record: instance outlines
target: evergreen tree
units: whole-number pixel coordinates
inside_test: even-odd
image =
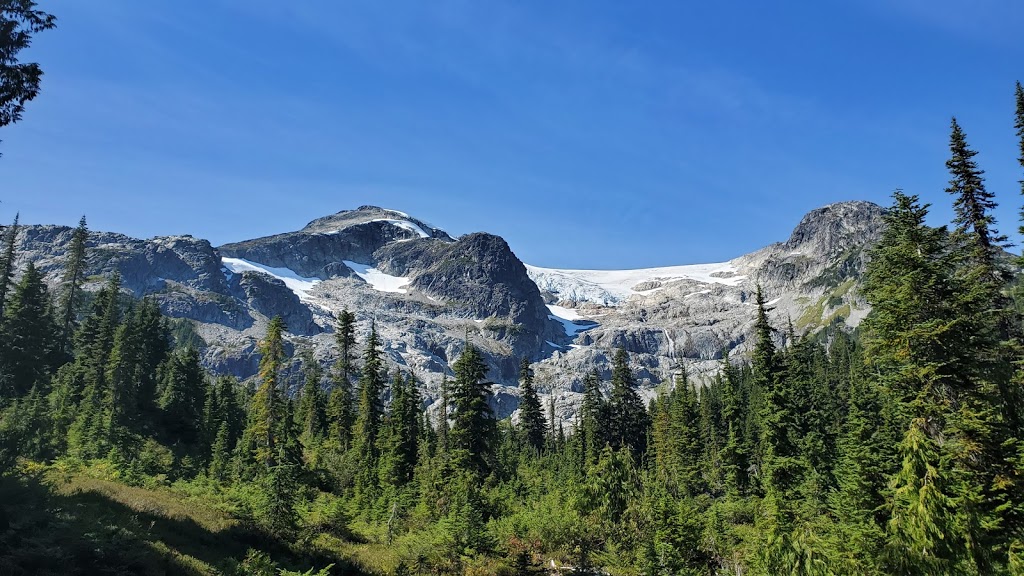
[[[635,389],[636,385],[632,371],[629,366],[628,353],[622,348],[618,348],[614,357],[612,371],[612,388],[608,404],[608,412],[609,440],[613,448],[629,447],[635,459],[642,455],[646,449],[646,438],[649,419],[639,395]]]
[[[8,292],[13,282],[16,254],[15,250],[19,219],[20,214],[16,214],[12,225],[6,229],[3,239],[3,252],[0,256],[0,319],[4,317],[5,308]]]
[[[449,444],[452,455],[458,466],[471,471],[481,480],[489,475],[494,465],[494,451],[496,447],[496,424],[489,401],[491,394],[491,383],[486,380],[488,369],[479,351],[472,344],[468,344],[453,365],[455,376],[451,392],[454,413],[449,438]]]
[[[297,419],[301,432],[300,436],[302,443],[308,450],[324,435],[326,416],[321,381],[324,372],[310,351],[306,351],[302,357],[303,367],[305,371],[305,383],[299,401],[297,412]]]
[[[248,479],[266,474],[280,464],[279,452],[285,413],[285,402],[279,389],[280,373],[285,357],[283,341],[284,323],[280,317],[274,317],[268,325],[266,335],[259,345],[260,361],[258,372],[259,385],[250,402],[247,424],[238,445],[237,466],[239,475]]]
[[[519,383],[522,394],[519,419],[521,429],[526,441],[534,450],[539,451],[543,449],[547,432],[547,426],[544,419],[539,398],[534,383],[534,374],[528,359],[524,357],[520,362]]]
[[[49,295],[41,276],[33,264],[29,263],[13,294],[7,309],[7,314],[0,326],[0,368],[11,379],[6,389],[0,389],[0,396],[21,396],[37,385],[47,386],[50,373],[57,361],[58,344],[55,325],[51,312]]]
[[[355,417],[354,397],[352,391],[352,380],[357,372],[352,362],[355,352],[355,315],[344,308],[339,315],[338,325],[336,329],[336,341],[338,356],[333,375],[333,386],[328,403],[327,416],[329,423],[328,437],[339,446],[342,451],[347,450],[350,444]]]
[[[600,378],[595,369],[585,375],[583,382],[584,394],[581,409],[581,424],[580,428],[583,438],[583,449],[588,464],[595,464],[606,441],[603,425],[605,421],[604,417],[606,412],[604,398],[600,388]]]
[[[85,278],[86,268],[86,243],[88,239],[88,231],[84,214],[80,220],[78,227],[74,230],[68,251],[63,282],[63,289],[58,310],[60,323],[65,337],[69,342],[74,329],[75,316],[81,293],[81,285]]]
[[[413,478],[413,474],[419,458],[420,428],[420,400],[416,382],[413,377],[403,378],[400,373],[396,373],[392,385],[392,400],[390,413],[387,417],[381,439],[381,479],[383,483],[398,487],[406,486]]]
[[[1005,272],[998,263],[998,255],[1006,240],[995,228],[993,211],[997,206],[993,194],[985,189],[983,173],[974,159],[978,152],[970,149],[963,131],[954,117],[951,122],[950,148],[951,158],[945,162],[951,176],[946,192],[954,196],[954,203],[956,231],[970,247],[970,257],[976,265],[984,268],[983,273],[978,279],[982,281],[1002,283],[1005,279]]]
[[[228,422],[225,421],[220,424],[213,444],[211,450],[210,464],[208,469],[208,473],[210,477],[220,481],[226,480],[229,472],[231,453],[231,449],[230,428]]]
[[[20,120],[26,104],[39,94],[42,71],[38,63],[23,63],[18,60],[19,53],[30,46],[34,34],[53,28],[56,23],[55,17],[36,8],[36,3],[31,0],[8,0],[0,4],[0,128]]]
[[[198,351],[190,346],[182,353],[173,355],[166,368],[159,404],[164,419],[164,429],[168,439],[190,447],[196,447],[201,438],[203,407],[207,387],[205,373],[201,366]]]
[[[383,416],[382,396],[385,384],[385,369],[380,350],[380,342],[374,325],[366,343],[361,376],[359,380],[359,409],[354,430],[354,442],[358,460],[357,487],[364,492],[370,492],[376,485],[376,474],[379,454],[378,445],[378,437]]]

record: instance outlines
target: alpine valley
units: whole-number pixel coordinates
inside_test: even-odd
[[[176,319],[175,330],[194,333],[205,366],[213,373],[252,379],[259,363],[257,344],[272,317],[281,316],[287,328],[286,343],[294,363],[285,371],[293,388],[301,384],[297,351],[308,350],[327,367],[335,360],[334,329],[336,315],[344,308],[356,314],[361,339],[375,323],[389,364],[415,373],[427,404],[438,404],[441,380],[452,374],[451,365],[469,340],[484,353],[494,385],[493,407],[499,418],[514,416],[520,400],[516,377],[522,357],[532,361],[540,389],[565,428],[573,428],[584,389],[579,378],[595,365],[606,382],[614,349],[628,350],[644,399],[649,399],[683,367],[699,381],[718,369],[723,353],[748,356],[756,309],[753,294],[758,283],[769,300],[771,322],[801,335],[837,322],[855,328],[869,310],[858,289],[868,250],[881,234],[883,209],[869,202],[854,201],[828,205],[805,214],[788,239],[726,262],[629,270],[577,270],[540,268],[521,262],[504,239],[488,233],[474,233],[456,237],[407,213],[367,205],[314,220],[300,230],[218,246],[188,235],[136,239],[112,232],[89,232],[87,291],[96,291],[113,272],[120,273],[123,291],[155,298],[164,314]],[[21,265],[31,260],[55,289],[62,277],[74,228],[51,225],[23,226],[16,241]]]

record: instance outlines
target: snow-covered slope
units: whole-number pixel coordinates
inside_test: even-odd
[[[280,280],[302,300],[310,299],[309,293],[320,280],[315,278],[304,278],[288,268],[267,266],[262,264],[238,258],[222,257],[222,262],[227,274],[241,273],[248,271],[264,273]]]
[[[684,280],[692,280],[703,283],[737,286],[746,278],[737,274],[737,269],[731,262],[689,265],[626,270],[580,270],[544,268],[526,265],[528,274],[541,290],[551,293],[560,301],[579,303],[588,302],[604,306],[614,306],[622,303],[634,295],[647,295],[659,290],[669,283]]]

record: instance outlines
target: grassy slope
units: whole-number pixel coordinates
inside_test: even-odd
[[[333,564],[335,574],[366,574],[380,571],[382,551],[373,546],[356,544],[317,535],[301,546],[281,544],[237,518],[212,496],[164,487],[141,488],[54,467],[26,467],[17,474],[0,476],[0,500],[7,518],[0,517],[0,575],[140,574],[218,574],[235,572],[251,548],[267,552],[281,567],[303,571]]]

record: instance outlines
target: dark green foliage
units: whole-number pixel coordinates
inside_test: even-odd
[[[354,428],[354,448],[358,463],[358,471],[356,475],[356,488],[367,497],[376,493],[377,484],[377,469],[379,454],[378,438],[383,418],[383,393],[386,380],[385,369],[381,356],[380,342],[374,325],[366,344],[363,360],[362,373],[358,383],[359,389],[359,400],[358,413]]]
[[[341,310],[336,331],[336,342],[338,358],[332,375],[333,385],[327,407],[328,429],[328,439],[336,444],[340,450],[348,450],[355,418],[355,402],[352,390],[352,381],[356,373],[353,363],[355,352],[355,315],[347,310]]]
[[[0,327],[0,370],[6,382],[0,381],[0,396],[22,396],[35,386],[48,387],[47,378],[58,361],[59,347],[56,325],[52,317],[50,298],[43,280],[33,264],[29,263],[13,293]]]
[[[84,214],[73,234],[67,257],[60,301],[58,308],[58,318],[65,338],[69,345],[74,329],[74,324],[81,293],[81,285],[86,275],[86,244],[88,237],[88,231]]]
[[[522,392],[519,417],[520,425],[525,441],[537,451],[543,449],[547,435],[548,429],[542,412],[541,405],[534,383],[534,373],[527,358],[523,358],[520,364],[519,379],[519,385]]]
[[[619,347],[614,356],[612,372],[612,388],[607,407],[608,421],[608,440],[613,448],[627,447],[632,451],[634,459],[638,458],[645,452],[648,421],[648,416],[639,395],[635,390],[636,384],[629,362],[628,352]]]
[[[13,275],[16,262],[15,261],[16,255],[15,248],[18,230],[19,215],[17,213],[11,226],[4,231],[3,239],[2,254],[0,254],[0,319],[4,316],[5,307],[9,290],[13,282]]]
[[[595,370],[583,373],[578,418],[563,428],[552,401],[545,420],[529,362],[522,362],[520,424],[495,421],[485,355],[468,343],[453,366],[455,381],[425,382],[427,391],[440,384],[439,404],[426,411],[414,376],[397,372],[387,390],[384,355],[375,325],[369,334],[359,372],[354,368],[355,316],[345,311],[339,318],[338,355],[328,399],[318,362],[303,358],[304,383],[298,395],[285,387],[291,372],[281,319],[273,319],[259,348],[261,360],[253,394],[230,378],[207,379],[195,348],[173,346],[167,322],[153,301],[131,302],[113,277],[82,314],[67,353],[44,361],[33,342],[57,342],[59,331],[37,272],[27,266],[8,299],[3,320],[4,395],[0,400],[0,468],[24,479],[40,468],[68,478],[81,466],[110,486],[173,484],[172,492],[191,503],[210,500],[245,526],[247,542],[219,571],[276,572],[284,549],[309,555],[328,550],[379,558],[373,573],[536,573],[561,566],[617,574],[850,574],[993,575],[1024,574],[1024,452],[1018,390],[1024,381],[1022,319],[1006,302],[1014,290],[997,258],[985,259],[1001,243],[990,211],[994,205],[960,128],[954,125],[951,191],[956,195],[957,230],[930,227],[918,198],[896,192],[881,239],[871,251],[861,291],[872,310],[857,332],[833,324],[812,335],[774,329],[766,295],[758,287],[749,359],[724,355],[715,374],[677,373],[645,410],[625,350],[614,352],[609,399]],[[1024,159],[1024,97],[1018,87],[1018,122]],[[0,570],[12,565],[10,553],[0,546]],[[0,545],[8,540],[0,508]],[[49,469],[25,459],[58,462]]]
[[[457,465],[472,472],[481,480],[489,475],[494,465],[493,455],[496,444],[496,429],[495,420],[489,401],[491,394],[491,383],[486,380],[488,369],[480,353],[472,344],[468,344],[453,366],[455,377],[450,394],[454,412],[449,438],[449,449]]]
[[[20,120],[26,103],[36,97],[40,90],[40,84],[43,73],[38,63],[24,63],[18,59],[20,52],[30,46],[34,34],[53,28],[56,23],[55,17],[36,8],[36,3],[31,0],[1,0],[0,5],[0,128]]]

